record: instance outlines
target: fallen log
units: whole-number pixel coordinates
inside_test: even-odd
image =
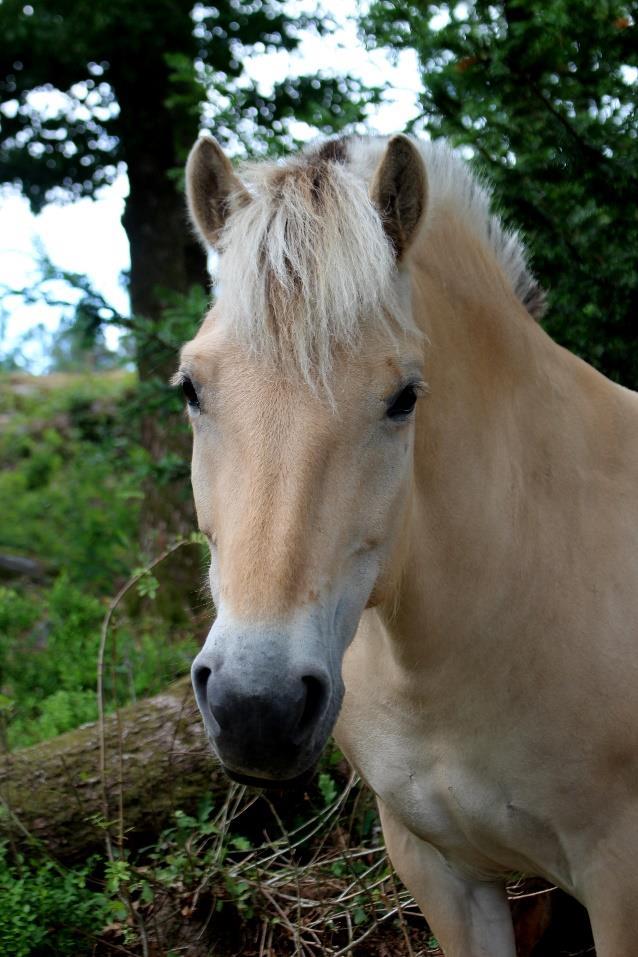
[[[0,757],[0,832],[24,844],[30,836],[41,842],[59,859],[70,864],[84,859],[93,852],[103,850],[107,823],[111,834],[117,835],[121,815],[126,844],[139,847],[149,843],[170,822],[175,809],[193,810],[204,795],[212,793],[222,801],[229,782],[211,755],[188,677],[184,678],[154,697],[131,705],[104,719],[105,769],[103,786],[100,759],[100,724],[91,723],[53,739]]]

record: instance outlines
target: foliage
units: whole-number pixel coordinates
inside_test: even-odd
[[[97,717],[95,694],[97,647],[107,599],[115,593],[117,581],[127,577],[134,559],[143,560],[137,544],[137,519],[142,483],[153,470],[146,455],[137,445],[135,428],[131,426],[134,378],[129,374],[112,373],[95,376],[53,376],[41,378],[17,375],[0,380],[0,412],[6,423],[0,442],[0,508],[4,516],[0,538],[0,550],[39,559],[44,578],[23,589],[0,584],[0,726],[6,747],[23,746],[59,734]],[[135,601],[124,608],[116,623],[117,657],[107,670],[107,690],[111,704],[154,692],[178,674],[185,672],[197,647],[190,618],[177,627],[157,610],[157,589],[149,577]]]
[[[502,206],[527,235],[535,268],[549,295],[548,330],[559,340],[625,385],[638,387],[638,351],[634,329],[638,308],[638,275],[635,252],[638,247],[638,132],[636,117],[638,50],[636,16],[623,0],[570,2],[566,0],[475,0],[462,4],[432,3],[427,5],[399,0],[375,0],[361,25],[371,41],[395,51],[413,47],[419,56],[424,88],[421,100],[425,125],[432,137],[447,136],[456,144],[471,148],[477,162],[494,183]]]
[[[110,869],[109,890],[135,902],[139,933],[147,933],[148,946],[167,953],[190,924],[195,953],[208,954],[213,940],[217,946],[234,925],[240,931],[221,948],[225,953],[257,952],[260,940],[262,954],[346,953],[369,939],[369,954],[383,952],[379,945],[388,921],[389,953],[413,953],[404,943],[409,936],[423,946],[422,954],[436,953],[436,944],[406,891],[397,887],[384,851],[372,798],[353,777],[346,779],[344,759],[334,747],[324,756],[318,782],[292,798],[255,792],[231,784],[226,798],[215,807],[206,796],[192,815],[177,809],[173,826],[162,833],[155,844],[142,853],[119,860]],[[138,944],[135,933],[128,932],[128,947]],[[411,933],[405,918],[416,922]]]
[[[291,116],[329,130],[362,117],[361,108],[372,95],[352,81],[321,77],[291,77],[276,86],[271,96],[265,97],[244,74],[244,63],[254,52],[297,49],[303,28],[325,31],[330,25],[315,17],[291,15],[283,0],[260,0],[251,4],[228,0],[210,8],[188,2],[144,0],[133,7],[124,2],[45,0],[31,7],[15,0],[5,0],[0,9],[0,88],[3,95],[3,140],[6,179],[18,181],[37,209],[55,187],[75,196],[92,193],[101,185],[112,181],[121,163],[130,166],[133,189],[137,187],[136,162],[148,149],[142,138],[152,136],[158,167],[167,170],[166,161],[171,155],[180,163],[195,136],[200,107],[207,100],[206,121],[218,127],[227,124],[226,135],[257,139],[291,140],[286,121]],[[48,86],[58,92],[45,104],[34,92]],[[152,127],[164,133],[170,123],[171,144],[161,141]]]
[[[257,953],[261,940],[261,953],[271,955],[356,952],[366,956],[379,953],[413,954],[410,939],[424,956],[437,953],[436,943],[406,890],[397,886],[386,857],[371,796],[352,775],[348,780],[342,756],[333,748],[322,763],[334,784],[334,793],[328,805],[314,785],[292,797],[255,792],[234,785],[216,806],[205,796],[193,814],[176,808],[174,822],[148,849],[128,851],[105,860],[96,859],[69,871],[53,861],[35,844],[28,858],[0,843],[0,950],[23,957],[43,957],[84,953],[184,953],[200,957],[211,953]]]
[[[37,854],[27,857],[11,854],[5,841],[0,842],[0,952],[17,957],[51,957],[55,955],[78,953],[78,939],[93,937],[104,925],[111,909],[107,896],[86,887],[92,864],[73,870],[63,869],[50,859]]]
[[[97,718],[97,707],[95,694],[97,653],[101,626],[105,610],[104,603],[71,584],[64,572],[46,589],[34,590],[27,599],[12,588],[0,587],[0,688],[6,743],[10,750],[50,738]],[[157,692],[177,675],[186,673],[197,650],[196,638],[183,629],[178,632],[154,613],[147,603],[134,618],[124,614],[120,617],[112,639],[116,646],[115,660],[107,667],[106,688],[110,707]],[[22,601],[28,612],[21,617],[14,614]]]
[[[104,589],[112,586],[113,578],[126,569],[136,517],[140,469],[144,468],[145,453],[136,447],[134,434],[120,408],[130,401],[134,382],[131,375],[115,374],[104,376],[71,376],[44,380],[26,376],[11,377],[0,386],[0,410],[7,420],[0,437],[0,509],[4,515],[0,535],[0,548],[40,558],[50,570],[70,569],[72,579]]]

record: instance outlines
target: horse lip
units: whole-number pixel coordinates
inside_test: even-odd
[[[237,783],[255,788],[273,790],[291,790],[305,786],[311,779],[315,770],[315,762],[310,767],[300,774],[292,778],[288,779],[265,778],[246,774],[236,771],[222,764],[222,768],[225,774],[233,781]]]

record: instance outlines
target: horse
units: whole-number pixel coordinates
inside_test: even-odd
[[[195,336],[182,350],[179,373],[193,432],[192,483],[199,526],[210,544],[210,586],[218,615],[192,668],[194,691],[212,747],[231,779],[260,787],[293,785],[311,772],[330,734],[376,795],[388,855],[448,957],[514,957],[517,948],[504,883],[512,872],[541,876],[587,907],[599,957],[635,957],[638,952],[638,634],[638,398],[553,342],[539,324],[545,294],[531,272],[523,241],[494,211],[489,189],[447,145],[398,136],[329,138],[281,161],[262,160],[237,173],[214,138],[202,135],[187,160],[186,179],[190,218],[206,247],[219,254],[217,299]]]

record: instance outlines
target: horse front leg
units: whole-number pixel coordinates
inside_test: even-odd
[[[591,907],[589,912],[597,957],[634,957],[638,952],[638,930],[636,912],[636,902],[634,898],[630,901],[626,901],[626,906],[623,911],[617,904],[606,909],[599,907]]]
[[[623,869],[623,862],[618,861],[617,873],[610,868],[607,872],[602,868],[596,883],[585,901],[589,915],[597,957],[636,957],[638,953],[638,919],[637,910],[638,882],[636,878],[636,869]]]
[[[516,957],[514,931],[504,885],[499,883],[483,882],[465,878],[454,872],[440,853],[432,846],[411,833],[397,820],[383,803],[379,801],[382,828],[389,857],[396,871],[422,910],[446,957]]]

